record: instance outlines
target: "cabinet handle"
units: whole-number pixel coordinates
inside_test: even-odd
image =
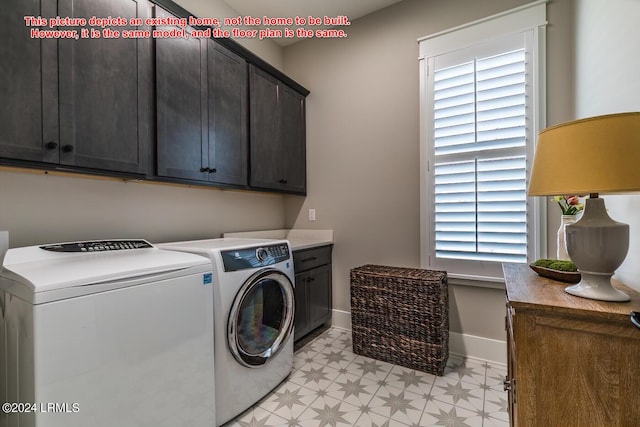
[[[309,277],[308,280],[307,278],[308,282],[311,282],[315,281],[315,277],[311,276],[313,277]]]
[[[636,327],[640,329],[640,312],[636,311],[631,311],[631,321]]]
[[[62,147],[64,153],[70,153],[74,151],[74,149],[73,145],[71,145],[67,144]]]
[[[207,172],[212,173],[216,173],[217,171],[217,169],[216,168],[212,168]]]
[[[317,257],[313,256],[315,257],[304,258],[306,259],[301,259],[302,264],[303,263],[313,261],[317,259]]]
[[[278,182],[278,183],[283,184],[287,184],[287,180],[285,179],[280,179]]]
[[[210,172],[210,169],[208,167],[206,168],[201,167],[200,170],[200,172]]]
[[[51,141],[44,146],[49,150],[53,150],[57,148],[58,146],[57,142]]]

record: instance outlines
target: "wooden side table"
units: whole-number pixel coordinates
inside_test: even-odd
[[[567,284],[538,276],[525,264],[503,264],[506,287],[507,305],[508,374],[504,385],[509,392],[509,406],[512,426],[640,426],[640,331],[630,322],[630,311],[640,309],[640,294],[618,282],[613,285],[628,293],[632,299],[628,302],[618,303],[596,301],[573,296],[563,291]]]

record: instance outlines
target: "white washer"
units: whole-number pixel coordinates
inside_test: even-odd
[[[293,264],[289,243],[285,240],[225,238],[163,244],[158,246],[164,249],[178,250],[208,256],[213,263],[214,281],[215,345],[216,417],[218,426],[238,415],[265,396],[289,375],[293,366],[294,279]]]
[[[190,254],[161,250],[142,240],[109,240],[58,244],[11,249],[7,252],[0,275],[0,351],[0,402],[20,403],[15,412],[0,415],[0,426],[41,427],[101,427],[212,426],[215,421],[215,394],[213,348],[212,281],[211,265],[208,259]],[[25,410],[26,403],[35,405]]]

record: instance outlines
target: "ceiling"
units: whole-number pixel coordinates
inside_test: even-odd
[[[320,17],[328,16],[333,17],[344,15],[351,21],[401,1],[402,0],[224,0],[224,2],[243,16],[279,18],[300,16],[305,18],[309,16]],[[279,38],[273,40],[282,46],[294,43],[300,39]],[[349,29],[344,29],[347,34]],[[313,27],[316,29],[325,27]]]

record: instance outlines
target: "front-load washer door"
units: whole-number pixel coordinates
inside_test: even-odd
[[[278,353],[292,334],[294,314],[294,289],[290,279],[283,272],[273,269],[265,269],[258,272],[252,276],[245,282],[236,296],[229,316],[228,329],[228,342],[229,348],[237,361],[244,366],[256,368],[265,364]]]

